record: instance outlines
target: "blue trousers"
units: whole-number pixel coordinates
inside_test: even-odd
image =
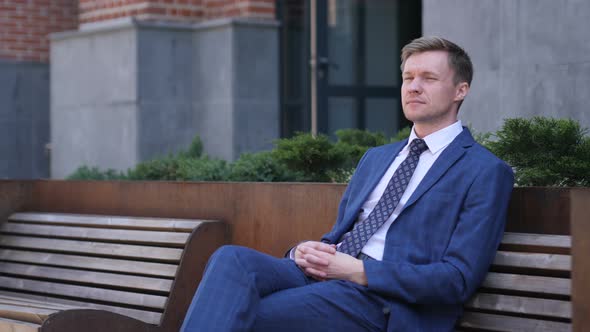
[[[316,281],[308,277],[289,259],[279,259],[248,248],[236,246],[224,246],[217,250],[209,260],[205,273],[186,315],[181,331],[186,332],[201,331],[205,332],[226,331],[278,331],[282,332],[323,331],[385,331],[388,317],[383,310],[387,301],[363,286],[342,280]]]

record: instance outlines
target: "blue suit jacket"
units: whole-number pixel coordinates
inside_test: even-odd
[[[365,261],[364,266],[368,281],[368,289],[388,299],[390,316],[387,331],[451,331],[457,319],[462,313],[462,305],[474,292],[483,280],[495,254],[504,230],[507,208],[514,181],[511,168],[476,142],[465,127],[463,132],[442,152],[406,204],[403,210],[388,231],[385,244],[383,261]],[[401,142],[370,149],[362,158],[342,198],[336,223],[332,230],[323,236],[322,241],[329,243],[337,243],[341,236],[351,228],[356,220],[361,207],[401,149],[407,144],[407,140]]]

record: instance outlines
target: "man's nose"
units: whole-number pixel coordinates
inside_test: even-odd
[[[419,79],[413,79],[408,85],[408,91],[411,92],[416,93],[420,93],[422,90],[421,83]]]

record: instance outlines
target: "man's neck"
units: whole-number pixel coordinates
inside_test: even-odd
[[[429,123],[414,123],[414,132],[419,138],[423,138],[437,131],[447,127],[453,124],[459,120],[455,117],[446,121],[433,124]]]

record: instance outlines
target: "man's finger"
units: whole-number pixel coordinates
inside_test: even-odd
[[[307,241],[299,246],[311,248],[320,251],[325,252],[330,254],[334,254],[336,251],[335,246],[328,244],[320,242],[314,241]]]
[[[323,280],[327,277],[327,273],[320,270],[318,270],[312,267],[307,267],[306,269],[305,267],[305,272],[309,275],[315,278],[319,278],[319,279]]]
[[[329,260],[321,257],[316,256],[312,254],[304,254],[303,259],[304,259],[309,263],[316,265],[324,266],[328,266],[330,262]]]

